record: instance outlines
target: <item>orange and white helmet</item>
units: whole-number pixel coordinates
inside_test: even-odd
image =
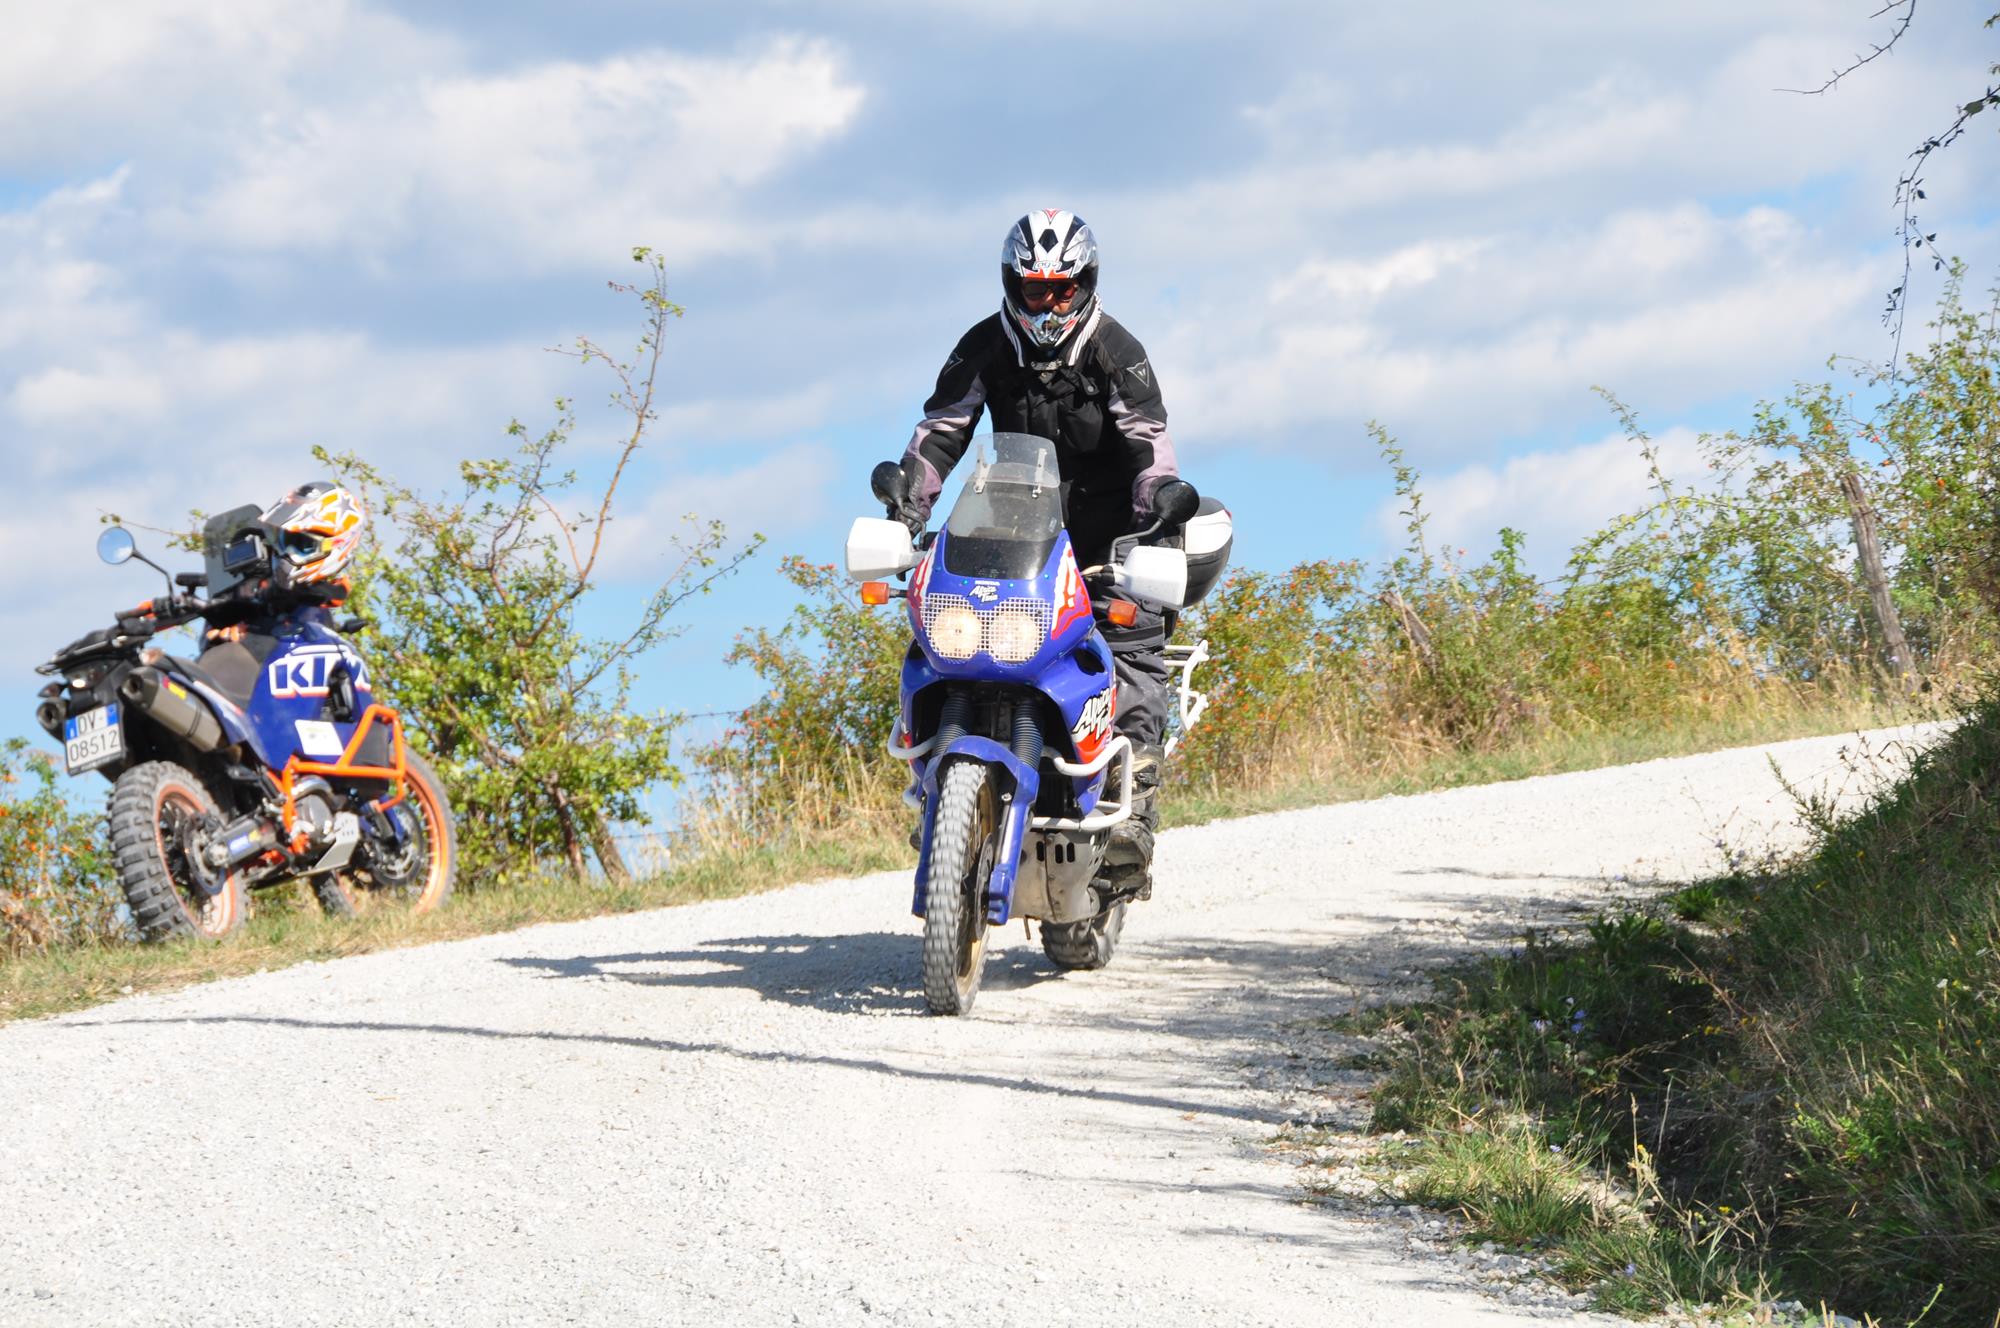
[[[332,581],[343,575],[354,559],[366,524],[366,514],[357,498],[345,488],[326,481],[312,481],[290,492],[265,512],[262,518],[273,528],[278,542],[277,552],[287,565],[283,579],[294,585]]]

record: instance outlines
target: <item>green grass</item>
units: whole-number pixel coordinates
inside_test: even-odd
[[[1431,1002],[1378,1016],[1391,1065],[1375,1099],[1375,1127],[1409,1133],[1383,1159],[1404,1173],[1404,1193],[1463,1215],[1477,1238],[1556,1251],[1565,1278],[1594,1288],[1605,1307],[1636,1313],[1680,1303],[1753,1304],[1774,1294],[1881,1320],[1988,1328],[2000,1313],[2000,1025],[2000,701],[1986,703],[1871,807],[1844,822],[1808,803],[1819,843],[1793,861],[1686,886],[1564,939],[1531,938],[1522,950],[1446,974]]]

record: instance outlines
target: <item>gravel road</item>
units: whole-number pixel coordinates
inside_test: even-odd
[[[1799,783],[1851,787],[1853,738],[1820,740],[1179,829],[1162,837],[1156,899],[1135,907],[1111,969],[1060,976],[1016,925],[1002,935],[972,1018],[925,1017],[907,876],[898,873],[305,966],[0,1028],[0,1324],[960,1324],[1477,1325],[1525,1318],[1379,1224],[1302,1203],[1296,1168],[1262,1147],[1307,1095],[1286,1025],[1408,985],[1426,965],[1642,883],[1712,872],[1719,837],[1744,850],[1798,838],[1766,754]]]

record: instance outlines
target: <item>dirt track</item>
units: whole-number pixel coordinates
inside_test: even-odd
[[[0,1030],[0,1324],[599,1323],[1286,1324],[1334,1322],[1451,1328],[1523,1318],[1373,1227],[1298,1202],[1297,1176],[1260,1146],[1298,1105],[1285,1025],[1406,983],[1437,957],[1507,940],[1525,920],[1607,900],[1619,877],[1675,879],[1715,868],[1717,831],[1746,849],[1796,835],[1764,750],[1798,781],[1851,783],[1832,739],[1182,829],[1163,837],[1157,899],[1135,908],[1111,970],[1059,976],[1016,925],[1003,934],[972,1018],[924,1016],[906,876],[882,876],[289,969]]]

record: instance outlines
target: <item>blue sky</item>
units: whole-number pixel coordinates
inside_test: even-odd
[[[776,553],[834,558],[874,461],[899,452],[946,349],[997,302],[996,253],[1006,225],[1027,207],[1070,207],[1099,232],[1106,304],[1150,349],[1188,476],[1237,512],[1242,563],[1380,555],[1393,540],[1388,484],[1361,427],[1379,418],[1429,476],[1434,533],[1477,551],[1508,523],[1553,567],[1570,539],[1638,496],[1642,472],[1590,387],[1613,387],[1659,432],[1670,465],[1692,467],[1694,433],[1744,422],[1750,402],[1822,374],[1829,354],[1885,355],[1878,307],[1899,271],[1890,194],[1906,151],[1984,85],[2000,46],[1980,4],[1927,4],[1906,42],[1824,98],[1789,96],[1887,35],[1870,2],[1692,0],[1671,6],[1074,3],[1033,13],[1002,3],[495,4],[138,0],[55,6],[0,3],[0,452],[13,501],[0,536],[0,733],[28,733],[34,661],[153,587],[135,570],[101,568],[89,552],[101,511],[153,522],[270,497],[313,473],[312,444],[356,449],[415,481],[445,483],[461,458],[495,452],[509,418],[542,423],[559,392],[597,401],[606,387],[543,349],[582,334],[622,344],[635,327],[603,283],[626,276],[631,245],[659,247],[687,316],[673,331],[665,413],[618,523],[608,609],[642,594],[680,511],[768,535],[770,554],[687,616],[688,633],[646,671],[642,701],[695,711],[743,703],[753,684],[719,663],[737,629],[784,615]],[[1994,274],[2000,153],[1978,123],[1931,171],[1932,225],[1984,283]],[[610,434],[586,414],[584,468],[601,463]]]

